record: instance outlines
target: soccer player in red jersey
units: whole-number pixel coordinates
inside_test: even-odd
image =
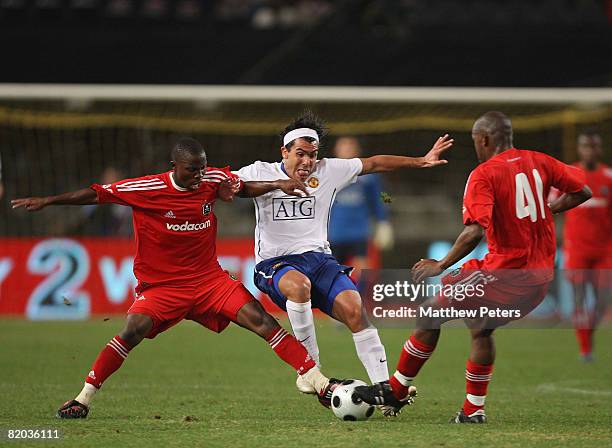
[[[395,373],[388,384],[358,387],[356,393],[367,403],[391,405],[399,408],[411,402],[416,390],[412,384],[414,378],[435,349],[440,333],[440,324],[456,318],[452,312],[475,310],[481,313],[481,307],[494,311],[495,316],[476,314],[473,319],[464,319],[471,331],[472,342],[466,370],[467,395],[461,410],[452,421],[458,423],[485,423],[484,403],[495,357],[493,334],[495,328],[527,314],[541,302],[553,277],[553,266],[556,247],[553,215],[575,207],[589,198],[591,194],[580,171],[542,153],[513,148],[511,121],[502,112],[488,112],[476,121],[472,130],[472,138],[480,165],[470,173],[465,190],[463,204],[463,220],[465,227],[449,252],[442,260],[421,260],[411,269],[416,283],[439,274],[470,253],[486,233],[489,251],[483,260],[470,259],[459,269],[443,277],[442,284],[455,287],[451,296],[441,295],[430,299],[423,306],[439,313],[417,320],[417,328],[405,343]],[[565,193],[548,206],[545,200],[552,185]],[[459,286],[466,294],[458,297]],[[467,295],[468,284],[472,286],[472,293]]]
[[[268,314],[241,283],[230,276],[218,263],[215,244],[217,223],[213,208],[217,198],[228,201],[233,199],[232,176],[228,168],[220,169],[208,167],[204,148],[195,140],[186,138],[179,141],[172,150],[172,171],[118,182],[106,185],[94,184],[88,188],[55,196],[14,199],[11,207],[35,211],[50,205],[70,204],[75,205],[115,203],[132,207],[137,248],[134,263],[134,273],[138,281],[135,300],[128,312],[125,326],[121,332],[111,339],[98,356],[85,381],[84,387],[74,400],[68,401],[56,412],[59,418],[86,418],[91,400],[107,378],[119,369],[131,350],[145,338],[152,338],[184,319],[193,320],[215,332],[222,332],[232,321],[264,338],[279,357],[294,368],[304,381],[313,388],[308,392],[326,397],[337,381],[331,381],[322,374],[303,346]],[[271,182],[254,182],[247,185],[250,194],[261,194],[278,188],[290,195],[298,195],[297,190],[305,191],[305,187],[297,181],[291,179]]]
[[[576,335],[579,344],[581,359],[586,362],[592,361],[592,352],[593,332],[599,322],[604,315],[610,291],[612,270],[612,168],[601,162],[602,152],[602,140],[599,134],[592,132],[586,132],[579,135],[577,142],[578,161],[574,165],[585,172],[587,184],[593,192],[593,197],[579,206],[569,211],[565,219],[564,234],[565,266],[568,279],[573,284],[575,301],[574,320]],[[586,289],[588,283],[592,285],[595,298],[594,308],[585,307]]]

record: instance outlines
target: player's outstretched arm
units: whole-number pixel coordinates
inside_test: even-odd
[[[404,168],[429,168],[447,164],[448,161],[439,157],[454,144],[454,140],[450,138],[448,134],[438,138],[430,150],[424,157],[413,157],[386,155],[378,155],[367,158],[361,158],[363,166],[361,175],[379,172],[386,172]]]
[[[238,192],[238,196],[243,197],[255,197],[260,196],[274,190],[278,189],[282,190],[285,194],[299,197],[308,196],[305,184],[303,182],[293,179],[283,179],[285,180],[267,181],[251,181],[243,182],[242,189]]]
[[[476,223],[466,226],[455,242],[453,246],[446,256],[442,260],[422,259],[413,266],[412,273],[414,281],[418,283],[424,280],[428,277],[436,276],[440,274],[446,269],[469,254],[478,244],[484,236],[484,229]]]
[[[97,193],[90,188],[83,189],[54,196],[21,198],[15,199],[11,201],[12,209],[16,209],[22,207],[29,211],[36,211],[50,205],[84,205],[97,204]]]
[[[565,193],[549,204],[550,209],[553,214],[561,213],[573,208],[576,207],[592,197],[592,192],[589,187],[585,185],[582,190],[572,193]]]

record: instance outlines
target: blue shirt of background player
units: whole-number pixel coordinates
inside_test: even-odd
[[[340,191],[337,195],[331,214],[328,237],[332,245],[360,241],[367,241],[371,234],[371,218],[374,217],[376,221],[388,220],[388,212],[380,198],[382,187],[380,176],[375,174],[361,175],[355,183]]]

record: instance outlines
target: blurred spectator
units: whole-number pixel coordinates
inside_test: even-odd
[[[189,21],[196,20],[200,18],[202,13],[202,9],[199,2],[195,0],[183,0],[177,4],[175,12],[177,19],[184,21]]]
[[[146,0],[142,5],[142,14],[146,17],[152,19],[160,19],[164,17],[167,11],[168,5],[164,0]]]
[[[131,208],[122,206],[117,204],[110,204],[102,206],[94,205],[84,206],[79,210],[81,213],[80,220],[75,229],[70,232],[88,236],[133,236],[132,215]],[[110,166],[103,171],[100,177],[100,184],[110,184],[118,181],[124,179],[124,175],[121,171],[114,167]]]
[[[381,182],[379,174],[370,174],[364,176],[360,176],[356,182],[338,193],[332,209],[329,230],[329,237],[334,255],[341,264],[347,264],[355,267],[355,277],[359,277],[360,270],[370,267],[368,260],[368,242],[373,233],[373,242],[378,249],[385,250],[390,248],[393,243],[393,231],[388,219],[388,213],[381,199]],[[349,159],[361,156],[361,147],[357,137],[340,137],[336,142],[334,149],[334,155],[339,158]],[[376,222],[375,232],[372,232],[371,220]]]
[[[267,3],[253,0],[221,0],[217,2],[215,14],[217,19],[230,22],[234,21],[238,22],[243,21],[248,21],[257,5],[258,3]]]
[[[275,9],[268,5],[262,5],[253,12],[252,22],[252,26],[257,29],[271,29],[277,26],[277,15]]]
[[[111,0],[108,4],[106,9],[109,16],[116,18],[122,18],[129,17],[132,12],[133,6],[132,2],[129,0]]]
[[[489,0],[472,0],[465,2],[446,0],[431,2],[424,0],[371,0],[360,2],[335,2],[331,0],[178,0],[173,2],[168,0],[0,0],[0,12],[8,13],[6,18],[55,19],[61,15],[65,19],[77,21],[100,14],[116,19],[127,19],[142,18],[155,21],[166,19],[184,21],[194,21],[206,17],[213,21],[240,23],[258,29],[295,28],[307,28],[317,23],[334,8],[340,5],[351,23],[357,23],[372,33],[383,36],[404,37],[410,34],[410,28],[416,25],[425,26],[446,24],[466,26],[487,20],[497,25],[511,25],[517,22],[539,25],[605,23],[612,20],[612,0],[586,0],[562,2],[555,0],[505,2],[497,1],[493,12]]]
[[[222,0],[217,3],[216,14],[218,19],[226,21],[241,21],[250,22],[251,26],[257,29],[266,29],[300,27],[308,27],[313,25],[330,12],[332,5],[329,0],[246,0]]]
[[[93,9],[97,7],[97,0],[72,0],[71,5],[72,8],[79,9]]]

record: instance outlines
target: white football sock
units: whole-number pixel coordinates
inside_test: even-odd
[[[75,399],[75,400],[84,405],[89,407],[90,403],[98,389],[93,385],[86,382],[82,390]]]
[[[358,356],[365,368],[372,383],[376,383],[389,380],[389,377],[385,349],[381,342],[376,328],[372,327],[353,334],[353,338]]]
[[[316,336],[313,316],[310,300],[303,303],[293,302],[287,299],[286,306],[288,315],[295,338],[306,348],[311,357],[320,368],[319,351]]]

